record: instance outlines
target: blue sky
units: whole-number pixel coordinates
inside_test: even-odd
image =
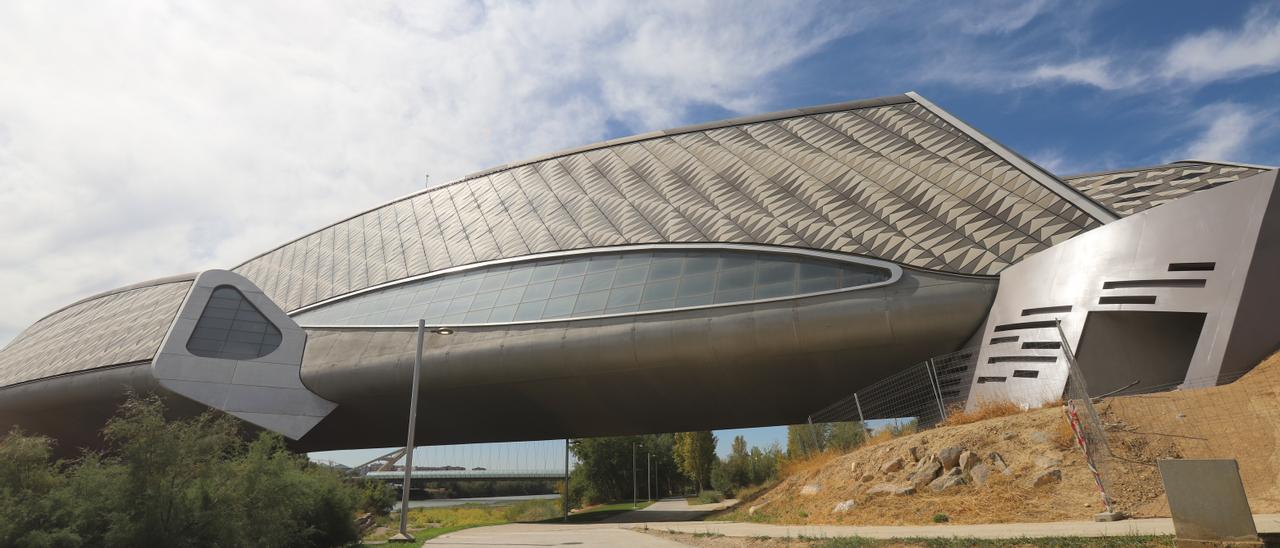
[[[734,116],[914,91],[1060,175],[1197,158],[1280,165],[1280,6],[1273,2],[987,0],[974,2],[712,1],[593,2],[359,1],[316,4],[266,1],[243,5],[146,0],[117,5],[18,0],[0,8],[0,163],[0,285],[24,288],[1,301],[0,343],[48,312],[90,293],[175,273],[227,267],[348,214],[421,188],[424,173],[438,184],[486,167],[609,138]],[[748,440],[763,446],[780,437],[777,429],[749,433]]]

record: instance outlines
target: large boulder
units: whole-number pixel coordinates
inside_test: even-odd
[[[979,463],[969,470],[969,475],[973,483],[978,486],[982,486],[987,483],[991,469],[985,463]]]
[[[920,462],[928,454],[924,447],[920,446],[913,446],[907,449],[912,461],[916,462]]]
[[[845,513],[853,509],[856,505],[855,501],[850,499],[851,500],[846,500],[836,504],[833,509],[833,513]]]
[[[934,458],[926,461],[922,461],[921,466],[918,466],[916,471],[909,476],[907,481],[918,490],[922,489],[939,476],[942,472],[942,464]]]
[[[961,453],[958,463],[959,467],[962,471],[967,472],[980,462],[979,456],[975,453],[971,451],[965,451]]]
[[[882,464],[879,472],[887,474],[899,471],[904,467],[905,463],[903,457],[896,457]]]
[[[936,492],[940,492],[965,483],[964,476],[957,474],[952,474],[948,473],[935,479],[929,484],[929,488]]]
[[[964,450],[956,445],[942,449],[936,455],[943,465],[944,469],[949,470],[957,466],[961,455]]]
[[[916,490],[912,485],[897,485],[889,483],[882,483],[874,486],[865,493],[871,495],[877,495],[884,494],[898,496],[902,496],[914,494]]]

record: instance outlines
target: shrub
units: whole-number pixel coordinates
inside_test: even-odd
[[[377,516],[385,516],[389,514],[391,509],[398,501],[398,495],[394,487],[387,483],[380,481],[368,479],[361,479],[358,483],[359,492],[357,506],[358,511],[371,513]]]
[[[932,516],[932,521],[935,523],[944,523],[949,522],[949,516],[944,513],[937,513]]]
[[[698,495],[697,499],[700,504],[711,504],[721,502],[725,499],[724,494],[718,491],[710,490],[703,490]]]
[[[558,500],[524,500],[506,507],[504,514],[505,519],[512,522],[531,522],[542,521],[563,516],[563,511]]]

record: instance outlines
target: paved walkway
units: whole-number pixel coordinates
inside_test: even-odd
[[[590,524],[509,524],[461,530],[427,541],[423,546],[548,546],[577,545],[597,547],[675,548],[687,545],[651,535],[622,528],[618,525]]]
[[[735,522],[677,522],[629,524],[624,527],[688,533],[715,533],[730,537],[799,537],[826,538],[854,536],[879,539],[898,538],[943,538],[966,537],[995,539],[1008,538],[1070,536],[1174,535],[1172,520],[1168,518],[1150,518],[1125,520],[1116,522],[1069,522],[957,525],[890,526],[781,525]],[[1255,525],[1260,533],[1280,533],[1280,514],[1254,515]]]
[[[738,502],[733,499],[726,500],[720,503],[697,505],[689,505],[684,497],[663,499],[658,501],[645,508],[635,511],[619,514],[602,521],[602,523],[643,523],[666,522],[686,522],[700,519],[712,513],[734,505]]]

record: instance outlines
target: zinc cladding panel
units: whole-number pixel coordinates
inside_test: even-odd
[[[919,104],[905,102],[688,131],[582,151],[497,170],[424,192],[347,221],[348,279],[336,272],[329,296],[316,284],[318,301],[395,279],[403,268],[407,277],[498,258],[516,258],[527,254],[633,243],[700,242],[745,242],[802,247],[867,255],[915,267],[966,274],[994,275],[1020,258],[1101,224],[967,134]],[[275,288],[267,293],[290,310],[314,303],[294,302]],[[384,254],[385,239],[399,239],[401,256]],[[249,265],[277,254],[271,253],[238,267],[236,271],[257,276]],[[335,242],[335,267],[341,269],[344,242]],[[380,231],[379,214],[396,222]],[[405,226],[411,211],[417,234]],[[421,245],[423,257],[415,260],[414,245]],[[283,247],[305,247],[305,238]],[[294,265],[287,253],[280,265]],[[404,265],[388,268],[387,260]]]
[[[75,304],[42,319],[20,334],[0,352],[0,387],[28,381],[102,367],[151,360],[155,355],[191,285],[190,279],[122,291]]]
[[[1134,214],[1196,191],[1209,189],[1263,172],[1263,168],[1196,162],[1178,162],[1147,168],[1070,177],[1063,179],[1070,185],[1122,216]]]

